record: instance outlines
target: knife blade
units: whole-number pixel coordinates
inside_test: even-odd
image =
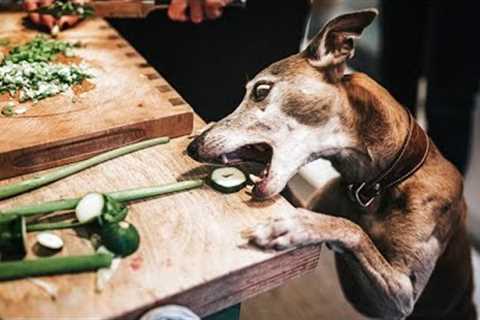
[[[167,9],[170,4],[170,0],[100,0],[89,2],[86,4],[93,8],[96,16],[103,17],[128,18],[143,18],[153,11]],[[247,0],[234,0],[228,4],[228,7],[245,8]]]

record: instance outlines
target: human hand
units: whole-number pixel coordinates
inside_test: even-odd
[[[30,12],[36,10],[40,8],[49,6],[55,2],[55,0],[25,0],[23,3],[24,10],[29,12],[29,17],[33,23],[46,26],[52,31],[54,28],[58,28],[62,29],[65,27],[70,27],[74,25],[80,21],[81,17],[74,15],[65,15],[57,18],[50,14],[45,14],[34,12]],[[83,5],[90,0],[74,0],[71,2]]]
[[[172,0],[170,5],[168,9],[168,15],[172,20],[181,22],[190,21],[194,23],[200,23],[206,19],[215,19],[221,16],[223,12],[223,8],[229,4],[232,0]],[[190,13],[188,17],[187,13],[187,9],[189,9]]]

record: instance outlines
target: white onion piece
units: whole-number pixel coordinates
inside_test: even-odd
[[[38,234],[36,238],[38,243],[42,246],[46,248],[54,250],[58,250],[62,248],[64,244],[63,240],[57,235],[49,232],[43,232]]]
[[[97,193],[89,193],[82,198],[78,203],[75,210],[77,220],[81,223],[87,222],[91,221],[100,216],[104,207],[105,202],[104,195]]]
[[[118,268],[122,259],[120,258],[122,257],[117,257],[112,260],[110,267],[98,269],[96,275],[96,287],[95,291],[99,293],[103,291],[107,284],[111,279]],[[103,246],[102,246],[98,248],[97,253],[111,253]]]
[[[47,281],[34,278],[28,278],[29,281],[43,290],[50,296],[52,300],[56,300],[58,293],[59,290],[57,286]]]

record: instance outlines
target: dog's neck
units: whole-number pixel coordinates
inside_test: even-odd
[[[409,129],[409,115],[399,103],[383,88],[367,76],[357,73],[343,77],[340,90],[344,91],[346,107],[351,113],[348,118],[350,122],[349,126],[354,130],[357,142],[356,146],[342,149],[329,157],[333,165],[347,183],[358,183],[370,181],[389,167],[404,145]]]

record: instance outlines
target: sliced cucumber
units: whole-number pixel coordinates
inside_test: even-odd
[[[247,183],[247,178],[243,171],[237,168],[233,167],[223,167],[215,169],[211,172],[210,177],[211,186],[215,189],[221,192],[226,193],[231,193],[236,192],[244,188]]]
[[[140,238],[139,234],[137,230],[133,225],[128,223],[124,221],[117,223],[103,224],[101,232],[102,242],[107,249],[116,254],[124,257],[129,255],[135,252],[139,248]]]

